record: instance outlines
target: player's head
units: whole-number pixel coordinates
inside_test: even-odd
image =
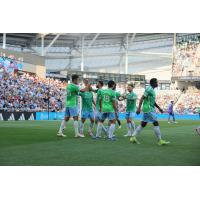
[[[116,83],[112,80],[108,81],[108,88],[114,89],[112,88],[114,88]]]
[[[102,88],[104,84],[103,81],[99,80],[96,85],[96,88]]]
[[[127,87],[128,92],[132,92],[134,87],[134,84],[133,83],[129,83]]]
[[[174,101],[171,101],[171,104],[174,104]]]
[[[116,90],[116,86],[117,86],[115,82],[113,89],[114,90]]]
[[[73,75],[72,76],[72,81],[74,84],[78,84],[78,82],[79,76],[75,74]]]
[[[86,87],[89,83],[89,80],[88,79],[84,79],[83,82]]]
[[[154,88],[158,87],[158,80],[156,78],[152,78],[150,81],[150,85]]]

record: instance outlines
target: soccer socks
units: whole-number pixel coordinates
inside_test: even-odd
[[[96,137],[101,137],[102,127],[103,129],[103,124],[100,122],[98,122],[97,129]]]
[[[83,134],[84,127],[84,123],[82,122],[80,122],[80,133]]]
[[[75,135],[76,136],[80,135],[79,134],[79,125],[77,120],[74,120],[73,127],[74,125]]]
[[[161,141],[161,136],[160,127],[158,126],[154,126],[154,130],[155,134],[159,141],[160,139]]]
[[[59,132],[62,132],[64,129],[66,125],[66,121],[64,120],[62,120],[61,125],[59,129]]]
[[[128,134],[126,135],[131,136],[132,132],[132,127],[131,123],[127,123],[128,133]]]
[[[102,124],[102,128],[105,133],[107,134],[108,130],[109,129]]]
[[[133,130],[132,134],[133,133],[135,129],[135,125],[134,121],[131,121],[131,125]]]
[[[90,123],[89,128],[89,132],[92,132],[93,131],[94,123]]]
[[[110,138],[110,140],[113,136],[113,134],[115,130],[115,124],[111,124],[108,131],[108,138]]]
[[[140,124],[139,127],[138,125],[134,132],[132,136],[137,136],[139,133],[140,135],[140,133],[143,128]]]

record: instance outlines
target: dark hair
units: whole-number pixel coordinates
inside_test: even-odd
[[[102,87],[104,85],[103,81],[100,80],[97,82],[101,84]]]
[[[150,81],[150,85],[151,85],[157,82],[157,79],[156,78],[152,78]]]
[[[109,80],[111,81],[108,81],[108,87],[111,88],[115,85],[115,82],[113,80]]]
[[[73,75],[72,76],[72,82],[77,79],[79,78],[79,76],[75,74]]]

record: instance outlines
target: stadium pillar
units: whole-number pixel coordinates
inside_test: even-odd
[[[44,56],[44,35],[42,35],[41,38],[41,56]]]
[[[3,46],[2,44],[3,49],[6,49],[6,33],[3,33]]]
[[[82,37],[81,50],[81,71],[84,71],[84,36]]]
[[[125,74],[128,74],[128,43],[129,35],[127,32],[126,39],[126,46],[125,59]]]

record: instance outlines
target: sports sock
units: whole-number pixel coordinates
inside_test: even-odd
[[[84,127],[84,123],[82,122],[80,122],[80,133],[83,133]]]
[[[117,120],[118,126],[121,126],[121,122],[118,118]]]
[[[78,121],[76,120],[74,120],[73,127],[74,125],[75,135],[75,136],[79,135],[79,128]]]
[[[154,126],[154,132],[156,136],[158,139],[159,140],[161,140],[161,136],[160,127],[158,126]]]
[[[89,127],[89,131],[92,132],[93,131],[94,123],[90,123]]]
[[[134,121],[131,121],[131,125],[134,133],[135,127],[135,125]]]
[[[108,130],[108,127],[105,127],[102,123],[102,128],[105,133],[107,134]]]
[[[128,136],[131,136],[132,132],[132,126],[130,122],[128,124],[127,122],[128,132]]]
[[[113,137],[113,134],[115,130],[115,124],[111,124],[108,130],[108,137],[111,138]]]
[[[62,132],[66,125],[66,121],[64,120],[62,120],[59,130],[61,132]]]
[[[100,137],[101,135],[103,124],[100,122],[98,122],[97,129],[96,137]]]
[[[137,136],[139,133],[140,135],[140,133],[143,128],[140,124],[139,127],[138,125],[134,132],[132,136]]]

